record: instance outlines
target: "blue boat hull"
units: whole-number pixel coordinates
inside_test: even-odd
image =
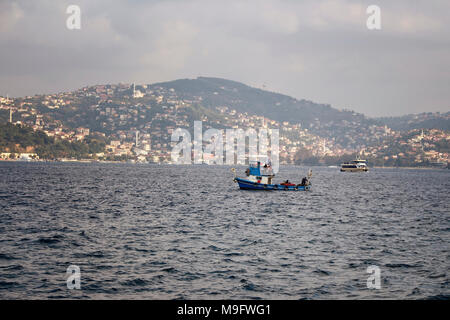
[[[310,190],[311,186],[312,185],[304,186],[299,186],[301,185],[293,186],[287,186],[276,184],[263,184],[239,178],[235,178],[235,183],[236,181],[239,185],[240,189],[249,190],[273,191],[305,191]]]

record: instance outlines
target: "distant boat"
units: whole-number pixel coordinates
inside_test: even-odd
[[[368,170],[367,161],[365,160],[360,159],[359,156],[356,159],[350,162],[346,162],[342,164],[341,163],[341,167],[340,171],[343,172],[367,172]]]
[[[236,173],[234,167],[232,170],[235,174],[234,182],[238,183],[240,189],[247,190],[276,191],[303,191],[310,190],[311,186],[310,179],[312,174],[310,169],[307,177],[303,177],[302,183],[298,184],[290,183],[288,179],[285,182],[277,184],[273,183],[273,179],[275,175],[273,173],[271,167],[266,165],[261,168],[261,162],[258,161],[250,163],[246,171],[247,178],[242,178],[236,177]]]
[[[430,164],[432,167],[443,168],[448,168],[448,163],[444,162],[437,161],[433,162],[430,162]]]

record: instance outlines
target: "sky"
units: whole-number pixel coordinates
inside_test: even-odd
[[[450,0],[427,1],[387,0],[354,1],[350,0],[154,0],[73,0],[69,1],[39,0],[28,1],[0,0],[0,95],[14,97],[74,90],[88,85],[118,83],[131,83],[144,84],[203,76],[226,78],[257,87],[320,103],[327,103],[338,109],[350,109],[374,117],[450,110]],[[67,29],[66,22],[70,15],[66,12],[68,5],[78,5],[81,11],[81,29]],[[376,5],[380,8],[381,30],[368,30],[366,23],[371,14],[366,12],[368,5]]]

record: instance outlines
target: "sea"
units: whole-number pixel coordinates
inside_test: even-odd
[[[136,164],[12,162],[0,162],[0,299],[342,299],[449,299],[450,237],[450,170],[428,169],[373,168],[367,173],[341,173],[338,168],[319,167],[281,166],[276,178],[300,183],[302,177],[312,168],[312,191],[243,191],[233,181],[232,167],[203,165],[191,166]],[[237,173],[244,176],[245,167],[238,166]]]

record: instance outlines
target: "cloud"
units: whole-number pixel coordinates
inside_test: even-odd
[[[90,84],[118,82],[139,82],[148,83],[204,75],[224,77],[258,86],[266,84],[267,88],[297,97],[328,103],[340,108],[348,107],[371,115],[396,114],[432,110],[448,110],[450,96],[445,87],[450,81],[450,33],[447,21],[450,4],[446,1],[412,2],[404,0],[394,1],[378,0],[382,17],[382,31],[369,31],[366,27],[366,9],[373,1],[339,0],[252,0],[244,1],[184,0],[145,1],[131,0],[112,1],[102,0],[80,0],[83,29],[71,31],[65,27],[66,7],[73,2],[44,0],[22,1],[0,1],[0,94],[20,95],[73,89]]]
[[[143,64],[144,66],[159,69],[162,67],[171,71],[178,70],[184,67],[189,57],[194,53],[193,40],[198,32],[192,25],[183,21],[172,21],[168,20],[164,25],[160,35],[155,42],[154,49],[146,53],[145,51],[140,57],[139,62]]]
[[[4,34],[11,31],[13,27],[17,25],[20,21],[23,18],[24,14],[19,5],[15,2],[10,2],[2,1],[0,4],[0,33]]]

